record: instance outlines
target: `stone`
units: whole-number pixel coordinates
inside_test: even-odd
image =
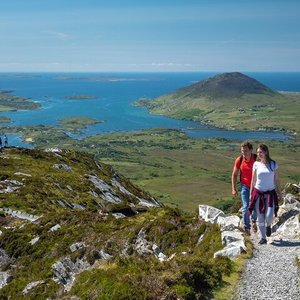
[[[226,217],[225,216],[224,212],[214,207],[207,205],[199,205],[199,216],[207,222],[214,223],[216,223],[219,216],[224,217]]]
[[[0,272],[0,289],[1,289],[6,285],[9,283],[12,278],[12,276],[7,272]]]
[[[29,242],[32,246],[33,245],[35,244],[39,241],[40,237],[38,236],[34,238]]]
[[[46,282],[42,281],[35,281],[33,282],[32,282],[28,284],[27,285],[23,290],[23,295],[27,295],[31,289],[32,289],[37,286],[42,284]]]
[[[58,224],[55,225],[48,230],[48,232],[53,232],[58,230],[62,227]]]
[[[66,164],[55,164],[54,163],[53,168],[60,169],[62,169],[68,172],[72,172],[72,168],[70,167]]]
[[[292,239],[299,239],[300,237],[300,230],[299,217],[298,215],[290,217],[286,222],[285,222],[278,227],[276,231],[275,236],[281,235],[280,236],[282,237]]]
[[[223,227],[232,228],[236,228],[240,226],[240,218],[237,216],[233,215],[227,216],[223,216],[219,215],[217,219],[217,223],[220,227],[225,228]]]
[[[245,239],[240,231],[223,231],[221,234],[222,243],[226,245],[230,245],[228,244],[238,241],[242,241]]]
[[[86,244],[83,242],[78,242],[73,244],[70,246],[71,253],[72,252],[74,252],[80,249],[86,248]]]
[[[226,247],[221,250],[218,251],[214,253],[214,258],[221,256],[225,256],[231,258],[233,258],[240,255],[244,252],[244,249],[242,247],[238,246],[234,246],[232,247]]]

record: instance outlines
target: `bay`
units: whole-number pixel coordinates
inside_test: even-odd
[[[91,135],[144,129],[156,127],[169,128],[182,130],[194,138],[206,138],[215,137],[235,140],[254,139],[258,140],[275,139],[284,140],[289,138],[280,132],[246,132],[226,130],[222,130],[196,122],[172,119],[164,116],[150,114],[146,109],[133,106],[133,102],[141,98],[154,98],[212,76],[217,73],[200,73],[23,73],[0,73],[0,90],[12,90],[14,95],[30,98],[40,103],[42,107],[38,110],[26,111],[2,112],[0,113],[11,118],[13,122],[10,126],[51,125],[58,125],[60,119],[71,117],[87,117],[105,121],[104,123],[88,126],[78,138],[82,138]],[[299,92],[300,82],[300,73],[245,73],[275,90]],[[19,146],[27,146],[17,135],[8,135],[12,145]],[[95,99],[65,99],[73,95],[86,95],[95,97]]]

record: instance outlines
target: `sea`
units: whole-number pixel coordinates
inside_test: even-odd
[[[41,104],[41,108],[36,110],[29,110],[6,112],[0,112],[11,119],[13,123],[0,123],[1,126],[59,125],[59,120],[70,117],[87,117],[99,120],[104,122],[89,126],[74,137],[80,139],[91,135],[130,131],[160,127],[180,130],[193,138],[221,138],[238,141],[247,139],[264,140],[274,139],[281,140],[290,139],[285,133],[279,132],[225,130],[208,126],[200,122],[196,122],[173,119],[165,116],[151,114],[148,110],[133,105],[133,102],[142,98],[153,99],[157,97],[174,91],[179,88],[184,87],[217,74],[212,72],[174,73],[129,73],[0,73],[0,90],[9,90],[14,95],[28,98]],[[280,72],[270,73],[262,72],[258,73],[244,73],[261,82],[274,90],[290,92],[300,92],[300,72],[284,73]],[[28,143],[24,142],[21,135],[15,134],[7,134],[11,146],[32,147]],[[94,99],[68,99],[75,95],[90,96]]]

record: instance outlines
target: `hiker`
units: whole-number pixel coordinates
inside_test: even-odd
[[[4,147],[7,147],[8,145],[8,139],[6,135],[4,135]],[[2,144],[2,143],[1,142],[1,144]]]
[[[240,189],[242,205],[242,216],[244,227],[245,233],[250,236],[250,227],[251,229],[249,212],[248,210],[250,198],[250,188],[251,184],[252,174],[253,165],[256,159],[256,154],[252,154],[253,148],[252,143],[245,141],[240,145],[241,151],[241,155],[235,159],[232,175],[232,194],[235,198],[238,194],[236,186],[237,186],[237,181],[238,173],[240,176]],[[251,214],[252,228],[253,232],[257,232],[256,217],[256,213],[255,211]]]
[[[0,150],[2,153],[2,138],[0,136]]]
[[[280,188],[278,172],[278,165],[275,161],[271,159],[268,148],[265,144],[260,144],[257,149],[257,160],[253,166],[253,172],[250,192],[251,198],[249,208],[250,213],[255,210],[257,213],[258,221],[258,225],[261,236],[260,244],[267,244],[267,239],[265,238],[271,236],[271,225],[274,218],[274,215],[277,216],[278,206],[278,201],[281,197],[281,193]]]

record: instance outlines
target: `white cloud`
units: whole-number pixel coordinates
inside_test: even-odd
[[[61,32],[50,30],[46,30],[48,31],[42,31],[42,33],[46,34],[52,37],[56,38],[60,40],[66,40],[71,37],[67,34],[63,32]]]

